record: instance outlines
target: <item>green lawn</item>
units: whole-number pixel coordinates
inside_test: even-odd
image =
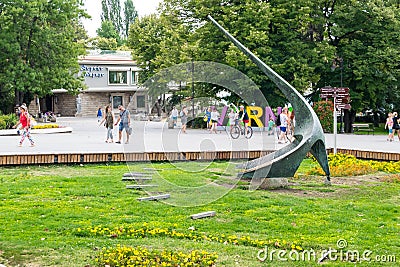
[[[218,253],[217,266],[320,266],[314,261],[280,261],[275,253],[272,260],[260,261],[256,256],[263,257],[265,253],[255,246],[202,240],[198,241],[188,238],[181,239],[171,236],[139,237],[132,238],[125,236],[114,238],[105,236],[77,234],[78,230],[98,226],[111,228],[124,226],[142,230],[144,222],[151,229],[171,229],[184,234],[203,235],[248,237],[249,239],[292,244],[296,244],[306,251],[315,250],[318,259],[322,251],[330,248],[337,249],[337,241],[343,239],[348,243],[344,251],[372,251],[367,255],[372,261],[379,257],[393,262],[395,255],[397,263],[392,262],[379,263],[384,266],[400,265],[400,183],[381,182],[379,174],[359,177],[333,178],[334,185],[329,187],[323,185],[324,177],[308,177],[301,175],[315,163],[305,160],[299,170],[298,178],[291,180],[290,189],[248,191],[246,182],[235,180],[235,164],[223,162],[135,164],[127,165],[44,166],[5,168],[0,168],[0,262],[8,266],[95,266],[94,259],[102,248],[118,245],[140,246],[155,250],[166,249],[187,252],[195,249]],[[136,199],[148,195],[145,191],[125,189],[125,185],[134,183],[121,181],[122,174],[129,171],[144,172],[144,168],[155,168],[152,184],[158,184],[148,194],[170,193],[172,197],[164,202],[141,202]],[[214,217],[197,220],[190,219],[191,214],[213,210],[218,214]],[[338,259],[324,261],[330,266],[355,266],[346,260],[342,260]],[[360,266],[376,266],[380,264],[363,261]],[[281,256],[288,259],[289,247],[282,245],[287,254]],[[274,245],[268,245],[268,252],[275,249]],[[192,226],[195,230],[188,230]]]

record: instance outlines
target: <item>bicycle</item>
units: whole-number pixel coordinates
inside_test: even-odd
[[[245,137],[245,138],[249,139],[251,138],[253,134],[253,128],[252,130],[251,126],[247,126],[247,132],[245,135],[245,128],[239,123],[236,124],[236,125],[232,127],[230,131],[230,136],[231,134],[232,139],[236,139],[239,138],[240,135],[244,135]]]

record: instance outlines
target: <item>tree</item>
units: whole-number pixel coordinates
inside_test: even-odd
[[[92,39],[92,46],[96,48],[96,49],[107,50],[117,50],[118,46],[118,43],[116,39],[114,38],[107,38],[101,37],[97,37]]]
[[[15,105],[24,102],[28,103],[33,94],[41,96],[51,93],[51,89],[62,88],[74,92],[83,87],[82,79],[76,76],[80,68],[77,61],[78,56],[85,53],[84,47],[81,42],[76,42],[76,29],[80,17],[87,16],[83,11],[81,0],[59,0],[56,5],[53,1],[31,0],[33,1],[17,0],[13,1],[3,1],[0,5],[0,49],[0,91],[2,95],[1,101],[13,99]],[[12,103],[7,102],[9,108]]]
[[[323,38],[323,27],[316,27],[324,22],[321,10],[315,9],[317,3],[312,6],[312,1],[300,0],[288,2],[283,0],[270,3],[263,1],[226,1],[204,0],[178,1],[164,0],[161,10],[161,15],[169,22],[173,21],[177,25],[183,25],[189,30],[190,34],[184,38],[190,42],[190,46],[194,47],[199,59],[223,63],[234,67],[246,74],[257,83],[272,105],[282,105],[285,100],[274,84],[251,62],[216,29],[205,17],[210,14],[240,41],[291,83],[300,91],[304,92],[319,81],[319,75],[315,72],[316,68],[324,64],[324,58],[333,55],[334,51]],[[212,87],[206,90],[214,94],[224,88]],[[163,61],[170,61],[170,55],[164,54]],[[174,51],[176,44],[165,48]],[[314,28],[320,32],[314,34],[310,33]],[[161,53],[158,57],[162,57]]]
[[[400,42],[400,8],[397,1],[366,0],[362,1],[348,1],[344,2],[328,1],[325,7],[328,30],[329,43],[336,48],[336,55],[343,60],[343,85],[351,89],[352,109],[350,113],[345,112],[346,123],[345,132],[351,132],[351,122],[354,121],[356,112],[366,110],[373,110],[376,115],[379,110],[390,111],[400,100],[393,92],[398,91],[400,75],[399,71],[400,53],[398,46]],[[327,71],[319,84],[329,83],[333,86],[340,86],[340,73]]]
[[[120,0],[102,0],[102,11],[101,20],[102,22],[109,21],[111,22],[117,32],[119,36],[122,36],[124,32],[121,14],[121,9]]]
[[[129,28],[132,23],[134,23],[138,16],[138,14],[136,10],[132,1],[133,0],[126,0],[124,3],[124,32],[126,39],[128,36],[129,32]]]
[[[258,1],[246,0],[242,1],[232,0],[164,0],[161,7],[159,21],[152,21],[162,30],[154,32],[136,29],[131,44],[136,52],[145,53],[145,58],[140,54],[135,55],[136,59],[144,58],[151,63],[150,72],[155,72],[165,67],[184,62],[190,59],[212,61],[227,64],[238,69],[247,75],[259,86],[271,105],[275,106],[284,104],[285,100],[272,82],[210,23],[206,17],[209,13],[224,27],[253,52],[302,93],[309,92],[314,93],[314,101],[319,100],[316,96],[319,88],[329,85],[339,87],[342,73],[342,85],[350,88],[352,103],[351,122],[354,118],[356,112],[366,109],[385,110],[399,105],[399,73],[400,52],[397,47],[400,42],[400,9],[398,0],[348,0],[292,0]],[[333,59],[343,59],[342,71],[332,71]],[[223,88],[212,87],[204,90],[214,95]],[[145,36],[158,34],[156,38]],[[196,87],[199,93],[203,87]]]
[[[111,21],[107,20],[101,22],[101,27],[97,29],[96,34],[97,32],[98,37],[100,37],[110,39],[120,40],[120,38],[119,34],[115,28],[113,23]]]

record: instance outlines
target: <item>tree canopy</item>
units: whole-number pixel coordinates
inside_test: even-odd
[[[138,15],[132,0],[125,0],[123,9],[121,8],[121,4],[120,0],[102,0],[102,9],[101,20],[102,22],[100,27],[97,31],[98,37],[117,40],[119,46],[120,45],[124,44],[127,37],[129,33],[129,28],[131,24],[135,21]],[[113,42],[113,40],[109,40],[108,42]],[[103,44],[103,41],[99,42]]]
[[[123,21],[124,25],[124,34],[126,38],[129,34],[129,28],[132,23],[134,23],[138,16],[138,14],[136,10],[132,0],[126,0],[124,3],[124,17]]]
[[[399,2],[395,0],[292,0],[258,1],[246,0],[242,1],[230,0],[164,0],[158,17],[147,17],[134,23],[128,41],[129,46],[134,50],[134,59],[144,66],[150,62],[149,72],[153,73],[163,68],[192,59],[212,61],[227,64],[238,69],[250,77],[259,86],[271,105],[281,105],[284,100],[272,82],[216,29],[205,17],[210,14],[241,42],[294,86],[298,90],[303,93],[314,95],[314,100],[318,99],[318,89],[327,85],[349,87],[351,91],[354,116],[355,111],[400,108],[399,77],[400,52],[398,48],[400,41],[400,9]],[[338,60],[342,62],[340,71],[334,67]],[[223,88],[209,87],[215,93]],[[151,29],[141,29],[144,23]]]
[[[51,93],[52,89],[64,88],[72,92],[83,87],[82,80],[76,76],[79,70],[79,66],[77,60],[78,56],[85,53],[83,44],[77,41],[77,37],[82,34],[82,27],[79,23],[79,18],[87,16],[82,9],[82,0],[59,0],[55,1],[39,0],[26,1],[22,0],[7,0],[0,3],[0,69],[0,90],[1,96],[0,100],[3,112],[9,111],[13,104],[19,104],[23,102],[29,103],[30,98],[35,94],[42,96]]]

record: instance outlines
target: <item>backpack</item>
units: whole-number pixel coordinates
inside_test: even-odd
[[[180,111],[180,117],[184,116],[184,115],[183,111]]]
[[[276,126],[280,126],[281,124],[280,117],[280,113],[277,117],[276,122]]]

